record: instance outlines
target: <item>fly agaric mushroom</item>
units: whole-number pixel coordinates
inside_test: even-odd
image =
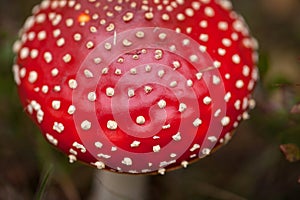
[[[68,155],[70,163],[79,160],[98,168],[123,173],[137,174],[156,173],[164,174],[168,170],[180,167],[186,167],[190,163],[206,156],[230,139],[233,131],[243,119],[248,119],[247,110],[256,104],[250,95],[258,78],[257,61],[257,42],[252,38],[244,21],[232,8],[231,2],[227,0],[200,0],[196,1],[172,0],[167,1],[153,0],[142,1],[128,0],[121,1],[89,0],[66,1],[45,0],[33,9],[33,15],[28,18],[20,34],[20,39],[14,44],[14,52],[18,55],[13,69],[22,104],[50,143]]]

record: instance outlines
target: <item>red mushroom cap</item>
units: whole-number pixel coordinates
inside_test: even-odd
[[[219,146],[227,142],[231,137],[233,129],[244,119],[248,118],[247,110],[256,104],[250,97],[258,77],[257,62],[257,42],[250,36],[248,28],[242,18],[232,10],[230,0],[203,0],[195,1],[173,0],[167,1],[157,0],[139,1],[129,0],[119,1],[101,0],[55,1],[45,0],[33,9],[33,15],[28,18],[20,34],[20,39],[14,44],[14,50],[17,56],[13,69],[21,100],[27,112],[40,128],[46,139],[52,144],[67,154],[71,163],[79,160],[101,169],[134,174],[147,173],[157,173],[164,174],[167,170],[180,167],[186,167],[191,162],[208,155]]]

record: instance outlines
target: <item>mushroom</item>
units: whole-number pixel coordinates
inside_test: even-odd
[[[186,168],[190,163],[208,155],[230,139],[234,130],[241,121],[249,117],[248,110],[256,105],[251,95],[258,77],[257,62],[257,41],[250,35],[249,30],[242,17],[232,10],[231,2],[227,0],[211,0],[187,1],[179,0],[161,1],[157,0],[141,1],[130,0],[126,1],[84,0],[70,1],[55,1],[45,0],[33,9],[33,15],[29,17],[20,33],[20,38],[14,45],[14,51],[17,55],[13,70],[21,101],[26,111],[41,130],[47,141],[68,155],[70,164],[78,160],[98,168],[120,173],[137,174],[164,174],[169,170],[181,167]]]

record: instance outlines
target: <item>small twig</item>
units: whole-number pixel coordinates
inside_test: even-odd
[[[44,174],[43,178],[41,180],[37,191],[34,199],[37,200],[42,200],[45,193],[46,188],[49,181],[53,172],[53,165],[50,165]]]

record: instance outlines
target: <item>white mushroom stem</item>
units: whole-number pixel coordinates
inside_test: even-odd
[[[129,199],[133,200],[137,200],[144,199],[145,196],[147,196],[147,192],[148,176],[140,175],[133,176],[131,175],[118,174],[105,171],[97,171],[94,177],[94,181],[91,196],[89,200],[107,200],[105,199],[114,200]]]

